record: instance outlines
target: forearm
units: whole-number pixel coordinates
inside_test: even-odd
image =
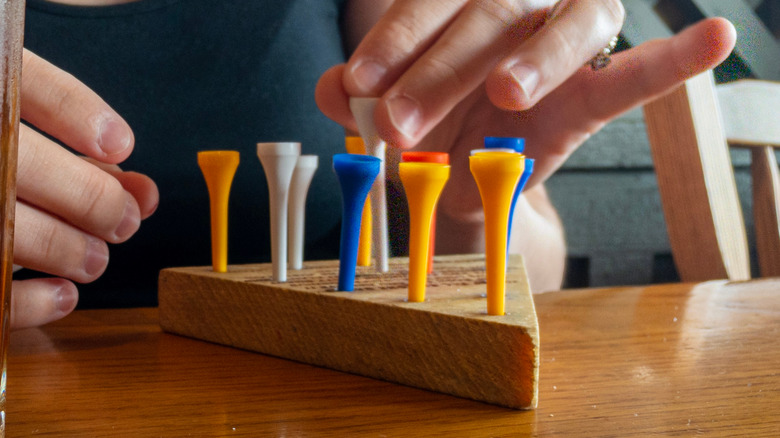
[[[512,238],[510,244],[510,253],[523,254],[532,290],[536,293],[560,289],[562,285],[566,253],[563,226],[542,185],[538,185],[522,193],[516,206],[512,228]],[[438,254],[478,253],[484,251],[484,222],[475,220],[458,220],[440,213],[437,225],[437,239],[436,248]]]

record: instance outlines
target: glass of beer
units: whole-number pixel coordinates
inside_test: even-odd
[[[7,349],[9,340],[12,273],[13,269],[13,246],[16,193],[16,176],[18,137],[20,114],[21,70],[23,46],[24,0],[0,0],[0,359],[2,363],[2,373],[0,377],[0,438],[5,437],[6,384]]]

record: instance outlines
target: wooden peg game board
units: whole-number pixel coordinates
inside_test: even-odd
[[[506,316],[489,316],[486,311],[484,255],[465,255],[436,257],[434,272],[429,275],[426,299],[423,303],[407,303],[408,258],[390,259],[390,273],[377,273],[374,267],[358,267],[354,292],[336,292],[338,261],[307,261],[301,271],[288,271],[288,283],[273,283],[271,264],[230,265],[227,273],[214,273],[211,267],[170,268],[161,271],[159,281],[159,313],[161,327],[168,332],[342,371],[517,409],[536,408],[539,359],[539,338],[537,318],[521,256],[512,256],[508,265],[507,279]]]

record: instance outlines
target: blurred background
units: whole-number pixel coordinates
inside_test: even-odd
[[[672,258],[641,109],[637,109],[614,121],[587,141],[547,183],[548,189],[565,225],[569,256],[565,287],[589,287],[673,282],[679,280]],[[738,37],[736,50],[715,72],[716,81],[722,83],[747,78],[780,81],[780,0],[623,0],[627,15],[617,50],[638,45],[647,40],[666,37],[705,17],[721,16],[729,19],[737,27]],[[752,252],[755,246],[752,224],[752,206],[749,171],[750,151],[738,150],[731,152]]]

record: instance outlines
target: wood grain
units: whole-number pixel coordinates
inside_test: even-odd
[[[504,437],[541,436],[588,437],[705,436],[780,437],[780,418],[776,415],[780,400],[780,349],[776,348],[780,320],[779,279],[744,282],[718,282],[556,292],[534,296],[542,334],[539,405],[536,410],[518,411],[163,333],[159,327],[157,309],[80,310],[63,320],[40,329],[12,332],[8,386],[8,436],[97,437],[131,437],[385,436],[389,437],[434,436]]]
[[[338,261],[308,262],[302,271],[290,271],[287,283],[272,283],[270,265],[231,266],[226,274],[215,273],[208,267],[164,269],[160,274],[159,289],[160,322],[163,329],[170,332],[347,372],[519,409],[534,408],[537,402],[538,360],[539,342],[537,320],[521,257],[512,255],[507,276],[507,316],[486,315],[484,255],[436,257],[436,271],[429,276],[426,301],[422,303],[407,302],[408,258],[392,259],[390,273],[378,273],[370,267],[359,270],[354,292],[336,292]]]
[[[752,150],[751,173],[753,181],[753,212],[756,235],[756,247],[761,276],[780,276],[780,177],[774,147],[767,146],[763,148],[756,148]]]
[[[712,73],[708,71],[689,80],[672,92],[644,106],[644,112],[670,243],[677,268],[682,281],[699,281],[723,278],[737,280],[750,279],[750,267],[746,233],[727,144],[720,118]]]

